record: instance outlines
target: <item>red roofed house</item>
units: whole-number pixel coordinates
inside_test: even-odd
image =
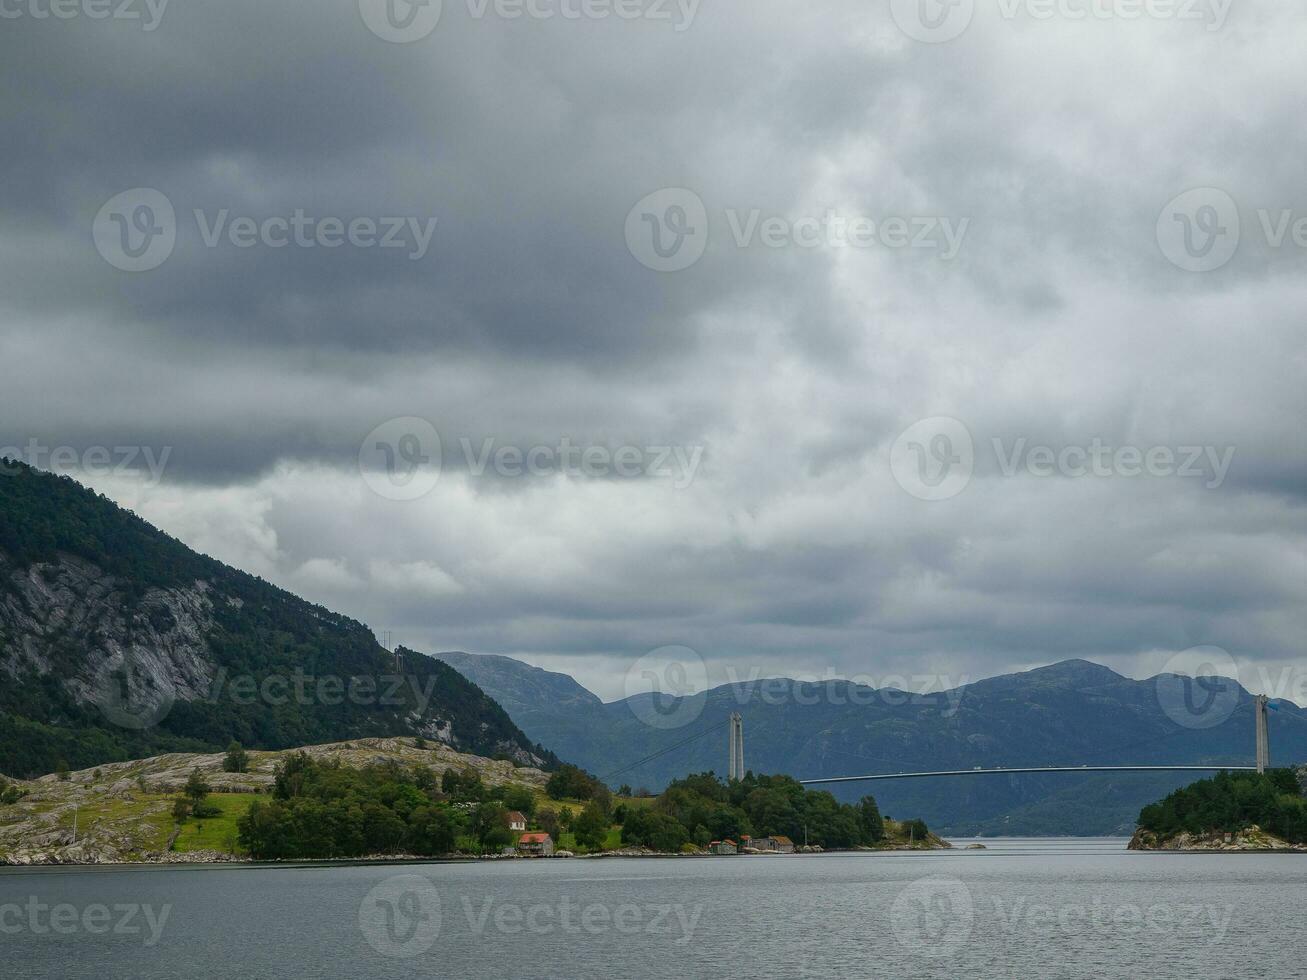
[[[522,832],[526,830],[527,826],[527,820],[524,814],[518,811],[509,811],[507,814],[508,826],[511,831]]]
[[[550,835],[545,832],[523,833],[518,840],[517,849],[519,854],[534,856],[552,856],[555,850],[554,843]]]

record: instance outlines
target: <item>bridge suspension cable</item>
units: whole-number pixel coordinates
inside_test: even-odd
[[[712,726],[621,768],[601,777],[601,781],[605,783],[618,776],[622,775],[651,761],[696,741],[711,733],[719,731],[731,723],[731,719]]]

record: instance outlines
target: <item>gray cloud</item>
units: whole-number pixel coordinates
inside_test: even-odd
[[[161,485],[122,472],[81,475],[189,543],[426,648],[500,652],[571,669],[604,694],[620,693],[624,665],[652,647],[686,642],[717,668],[753,665],[772,673],[933,671],[959,677],[1078,655],[1141,671],[1170,651],[1212,642],[1253,663],[1292,661],[1303,631],[1307,472],[1301,284],[1307,249],[1266,241],[1258,210],[1307,216],[1298,103],[1306,14],[1270,3],[1237,3],[1221,32],[1179,22],[1008,22],[984,16],[948,45],[908,41],[881,5],[706,2],[686,32],[658,23],[478,20],[450,1],[433,35],[413,45],[388,45],[366,31],[354,3],[171,2],[156,32],[113,21],[6,21],[0,36],[0,364],[0,445],[139,446],[171,450]],[[1003,476],[991,442],[1004,444],[1234,447],[1235,455],[1219,488],[1176,477]],[[430,251],[206,246],[192,211],[206,215],[437,218]],[[777,216],[944,217],[969,224],[956,258],[912,248],[736,247],[731,220]],[[694,479],[470,472],[460,441],[499,446],[704,447]],[[977,444],[976,476],[958,497],[933,503],[912,498],[892,478],[889,447],[912,422],[937,415],[963,420]],[[1211,273],[1185,273],[1166,259],[1153,230],[1169,200],[1196,185],[1223,188],[1237,203],[1244,237],[1230,263]],[[662,187],[691,188],[705,203],[710,238],[703,259],[681,273],[653,273],[627,251],[623,223],[636,201]],[[121,273],[95,251],[91,221],[111,196],[142,185],[165,193],[180,219],[175,252],[152,272]],[[403,415],[430,419],[446,449],[439,483],[420,501],[377,496],[358,473],[359,447],[376,425]]]

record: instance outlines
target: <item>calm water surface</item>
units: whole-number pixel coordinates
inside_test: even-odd
[[[986,840],[987,850],[926,853],[701,859],[568,860],[375,867],[0,871],[0,959],[4,976],[40,978],[218,978],[603,977],[1160,977],[1302,977],[1301,951],[1307,944],[1307,855],[1185,855],[1127,853],[1124,840],[1010,840]]]

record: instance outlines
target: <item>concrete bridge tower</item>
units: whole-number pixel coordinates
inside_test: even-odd
[[[729,727],[728,750],[729,754],[728,767],[728,781],[735,781],[743,778],[745,773],[744,764],[743,729],[742,716],[737,712],[733,712],[729,719]]]
[[[1256,738],[1256,768],[1258,773],[1264,773],[1270,763],[1269,754],[1269,740],[1267,707],[1270,699],[1265,695],[1257,695],[1254,703]]]

